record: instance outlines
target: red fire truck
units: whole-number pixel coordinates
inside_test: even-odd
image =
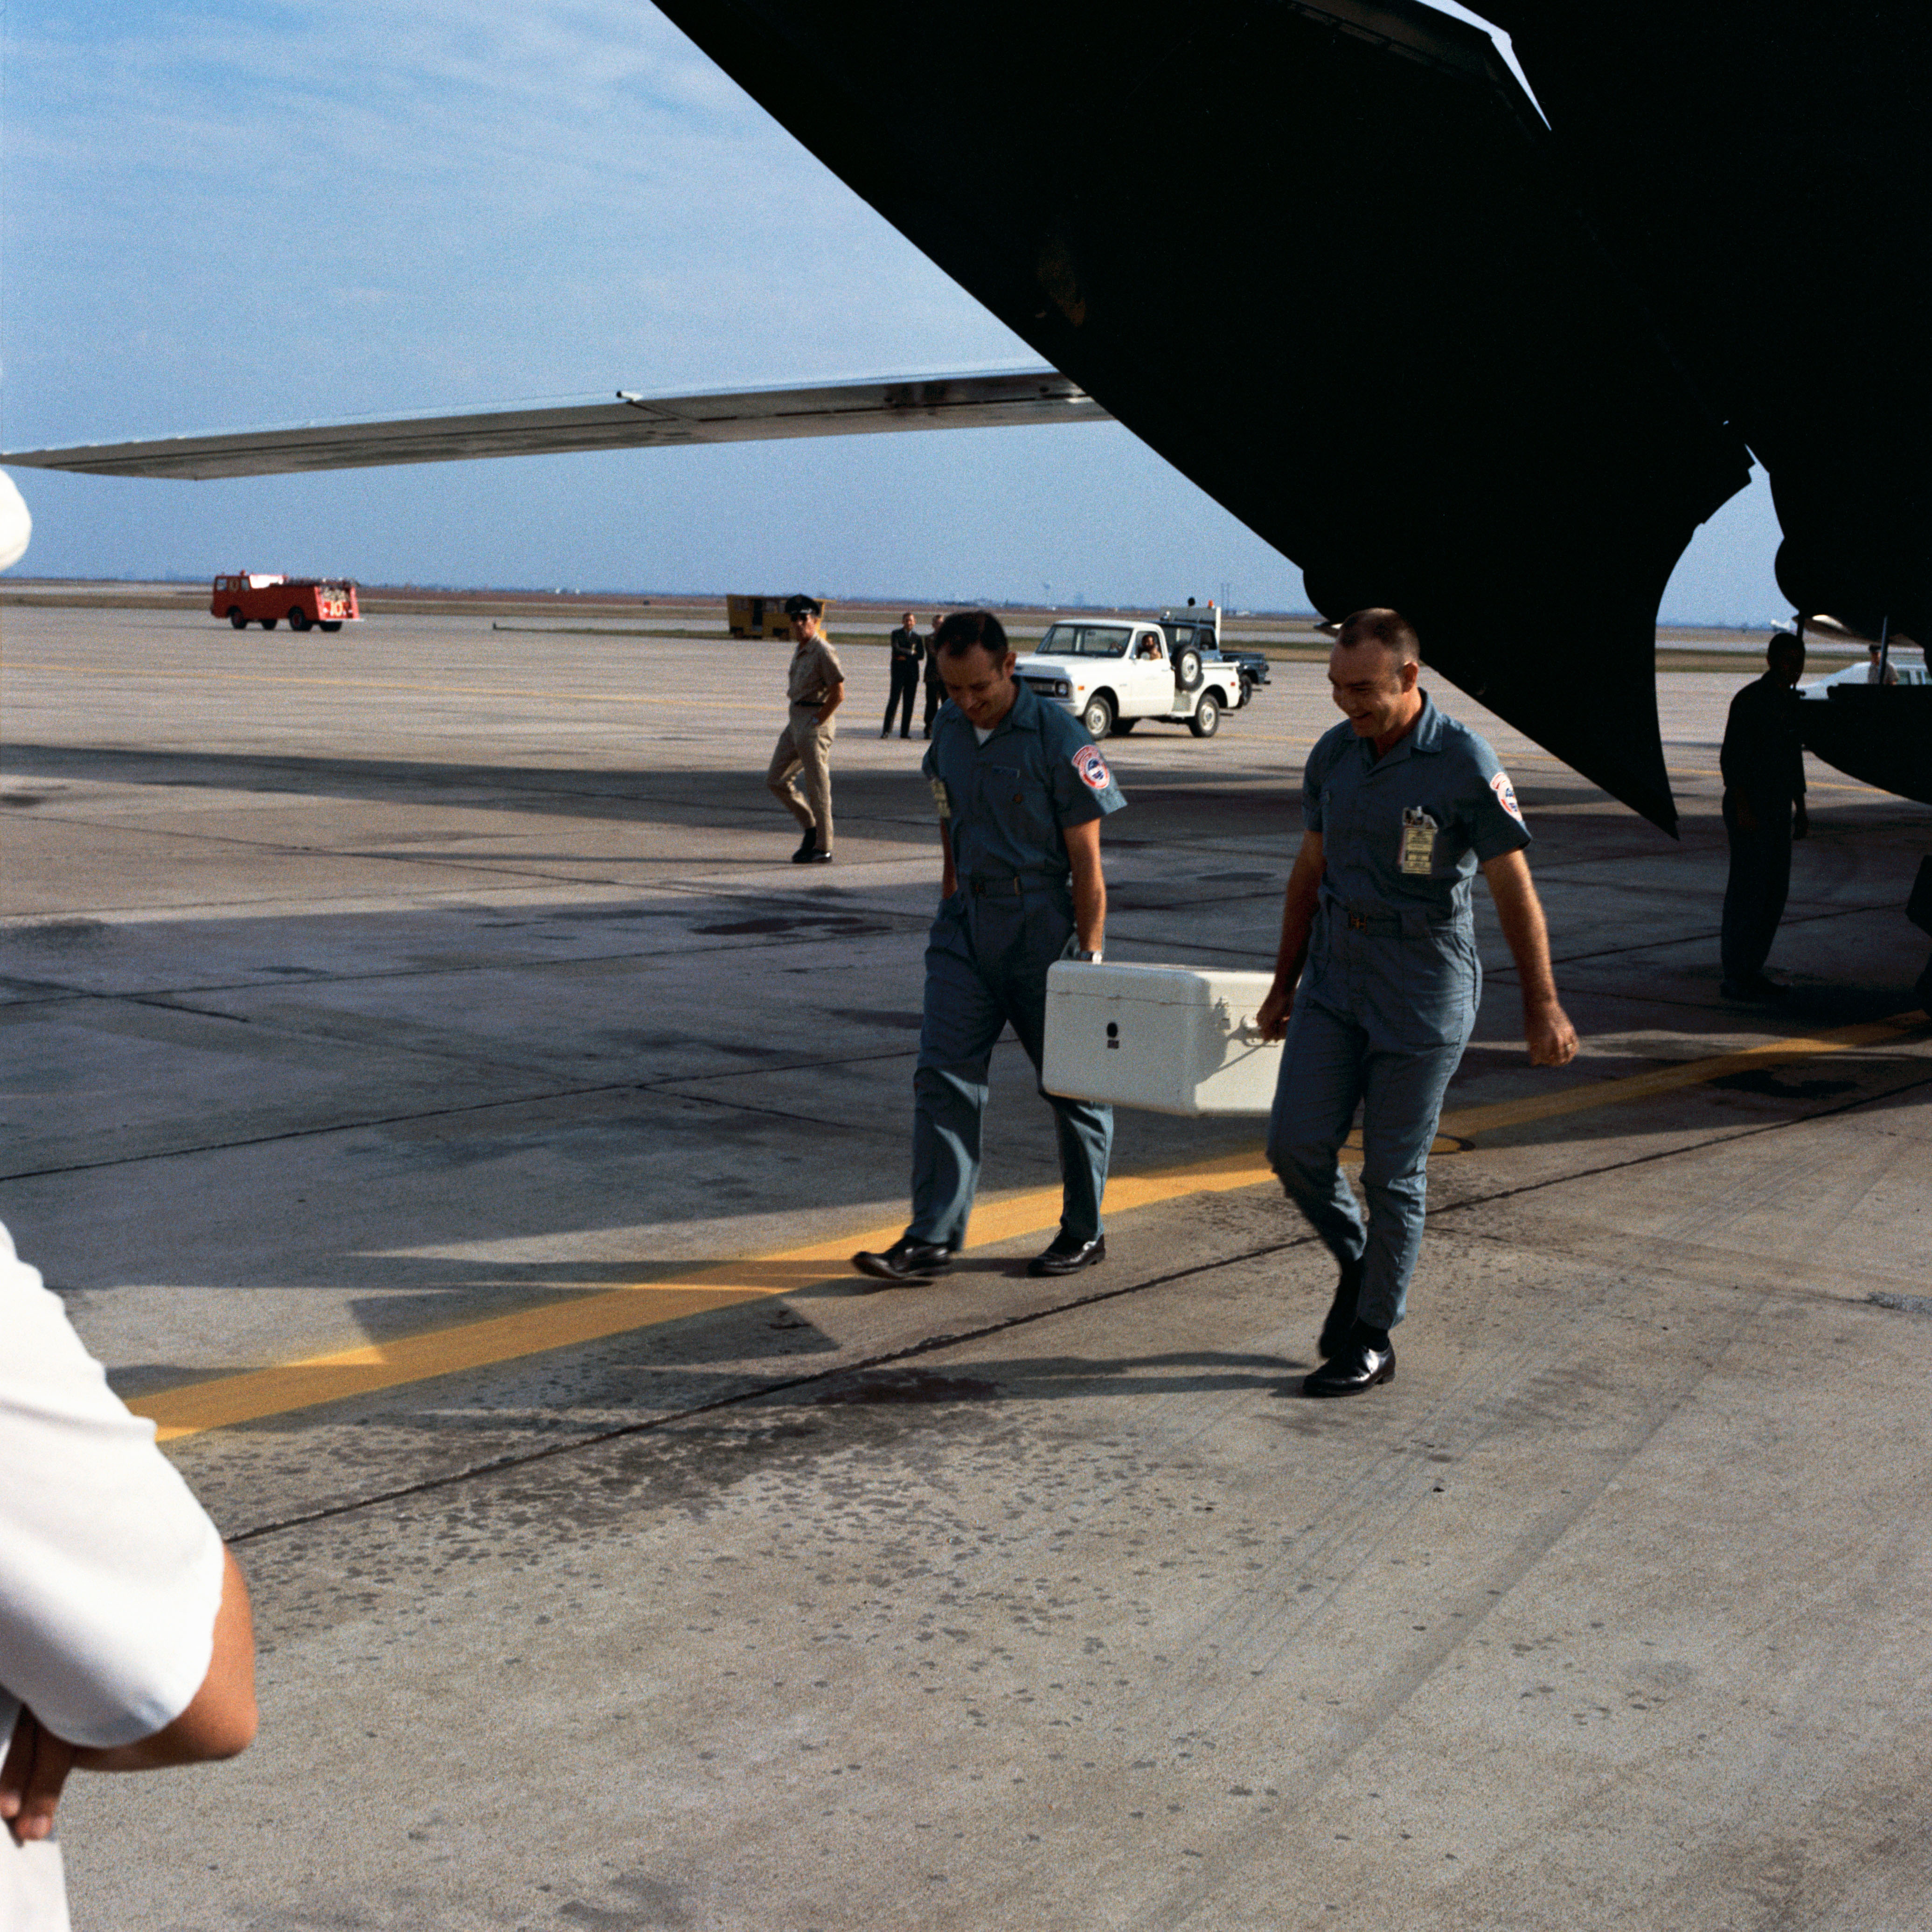
[[[291,629],[302,632],[314,626],[330,633],[339,630],[344,621],[359,621],[356,586],[352,580],[310,579],[262,573],[236,572],[214,579],[211,604],[212,614],[226,616],[232,626],[238,630],[256,621],[266,630],[273,630],[285,616]]]

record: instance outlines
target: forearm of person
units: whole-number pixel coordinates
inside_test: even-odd
[[[958,890],[955,858],[948,826],[942,820],[940,827],[943,855],[942,899],[950,899]]]
[[[170,1724],[144,1738],[112,1748],[76,1746],[46,1728],[29,1708],[20,1709],[0,1771],[0,1818],[17,1843],[28,1844],[50,1836],[66,1780],[73,1771],[141,1772],[234,1756],[253,1742],[258,1722],[254,1683],[254,1649],[250,1604],[245,1582],[231,1555],[224,1550],[223,1584],[214,1628],[212,1659],[202,1684],[188,1706]]]
[[[94,1771],[140,1771],[232,1757],[246,1748],[256,1736],[258,1719],[254,1684],[255,1652],[250,1602],[245,1580],[232,1554],[224,1551],[224,1573],[209,1669],[193,1700],[173,1721],[154,1734],[125,1745],[107,1748],[82,1748],[75,1754],[76,1767]]]
[[[1314,916],[1318,905],[1324,862],[1322,836],[1311,832],[1304,836],[1285,895],[1282,928],[1274,971],[1274,991],[1291,991],[1299,979],[1306,959]]]
[[[1520,850],[1488,862],[1482,867],[1521,982],[1526,1048],[1532,1065],[1558,1067],[1570,1064],[1580,1048],[1576,1030],[1558,1001],[1550,961],[1546,927],[1526,860]]]
[[[818,722],[821,724],[826,723],[842,704],[844,698],[844,686],[841,682],[833,686],[815,714]]]
[[[1481,868],[1495,904],[1503,933],[1516,966],[1526,1011],[1555,1005],[1558,1002],[1550,954],[1546,924],[1525,858],[1519,850],[1485,862]]]
[[[1071,867],[1076,934],[1079,949],[1094,952],[1103,950],[1106,898],[1100,850],[1100,820],[1096,819],[1063,829]]]
[[[1284,1036],[1294,1006],[1296,987],[1306,963],[1324,863],[1322,835],[1311,832],[1305,833],[1285,895],[1282,926],[1273,982],[1256,1016],[1262,1036],[1272,1040]]]

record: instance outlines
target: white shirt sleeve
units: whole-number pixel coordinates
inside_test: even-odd
[[[58,1298],[44,1288],[38,1271],[17,1261],[10,1235],[0,1226],[0,1746],[11,1731],[17,1703],[26,1704],[50,1731],[74,1744],[106,1748],[130,1743],[162,1730],[188,1706],[208,1672],[224,1570],[222,1543],[214,1525],[154,1444],[153,1424],[130,1414],[74,1332]]]

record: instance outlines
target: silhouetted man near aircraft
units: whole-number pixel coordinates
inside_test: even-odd
[[[926,642],[917,628],[914,613],[903,613],[902,626],[889,635],[890,691],[880,733],[881,739],[890,736],[896,711],[901,712],[901,738],[908,738],[914,700],[920,686],[920,666],[926,655]]]
[[[1722,994],[1729,1000],[1756,1002],[1779,998],[1785,990],[1762,972],[1788,895],[1792,840],[1806,836],[1805,782],[1795,688],[1804,667],[1805,652],[1800,638],[1780,632],[1768,642],[1766,673],[1736,694],[1731,703],[1720,755],[1724,789],[1722,812],[1730,846],[1730,868],[1721,923]]]
[[[1522,850],[1531,842],[1508,778],[1482,738],[1442,714],[1419,686],[1420,648],[1414,629],[1394,610],[1368,609],[1345,620],[1329,661],[1331,693],[1347,718],[1317,741],[1304,774],[1304,836],[1287,890],[1274,982],[1256,1018],[1264,1037],[1287,1036],[1267,1143],[1270,1164],[1339,1264],[1339,1283],[1318,1345],[1325,1364],[1304,1382],[1312,1396],[1357,1395],[1393,1378],[1392,1328],[1401,1321],[1424,1229],[1426,1164],[1444,1093],[1472,1031],[1481,991],[1471,898],[1471,877],[1481,868],[1518,970],[1531,1063],[1560,1066],[1575,1057],[1577,1036],[1556,998],[1543,915]],[[1366,1227],[1338,1160],[1359,1101],[1362,1105]]]

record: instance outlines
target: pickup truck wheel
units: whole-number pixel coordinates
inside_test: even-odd
[[[299,632],[307,631],[310,627],[310,620],[305,612],[298,607],[293,607],[287,614],[290,630]]]
[[[1202,681],[1202,665],[1199,652],[1192,648],[1184,648],[1177,654],[1174,664],[1177,686],[1184,692],[1191,692],[1198,688]]]
[[[341,620],[324,620],[320,621],[319,628],[327,634],[338,632],[341,628]]]
[[[1221,707],[1214,693],[1208,692],[1201,696],[1193,713],[1188,721],[1190,730],[1198,739],[1214,736],[1219,728]]]
[[[238,607],[231,605],[226,611],[227,620],[232,628],[237,630],[244,630],[247,628],[248,620]]]
[[[1097,742],[1106,738],[1114,727],[1115,713],[1112,703],[1105,694],[1096,694],[1088,700],[1080,715],[1081,722],[1092,738]]]
[[[266,632],[272,632],[276,628],[278,620],[272,617],[260,620],[261,627]]]

